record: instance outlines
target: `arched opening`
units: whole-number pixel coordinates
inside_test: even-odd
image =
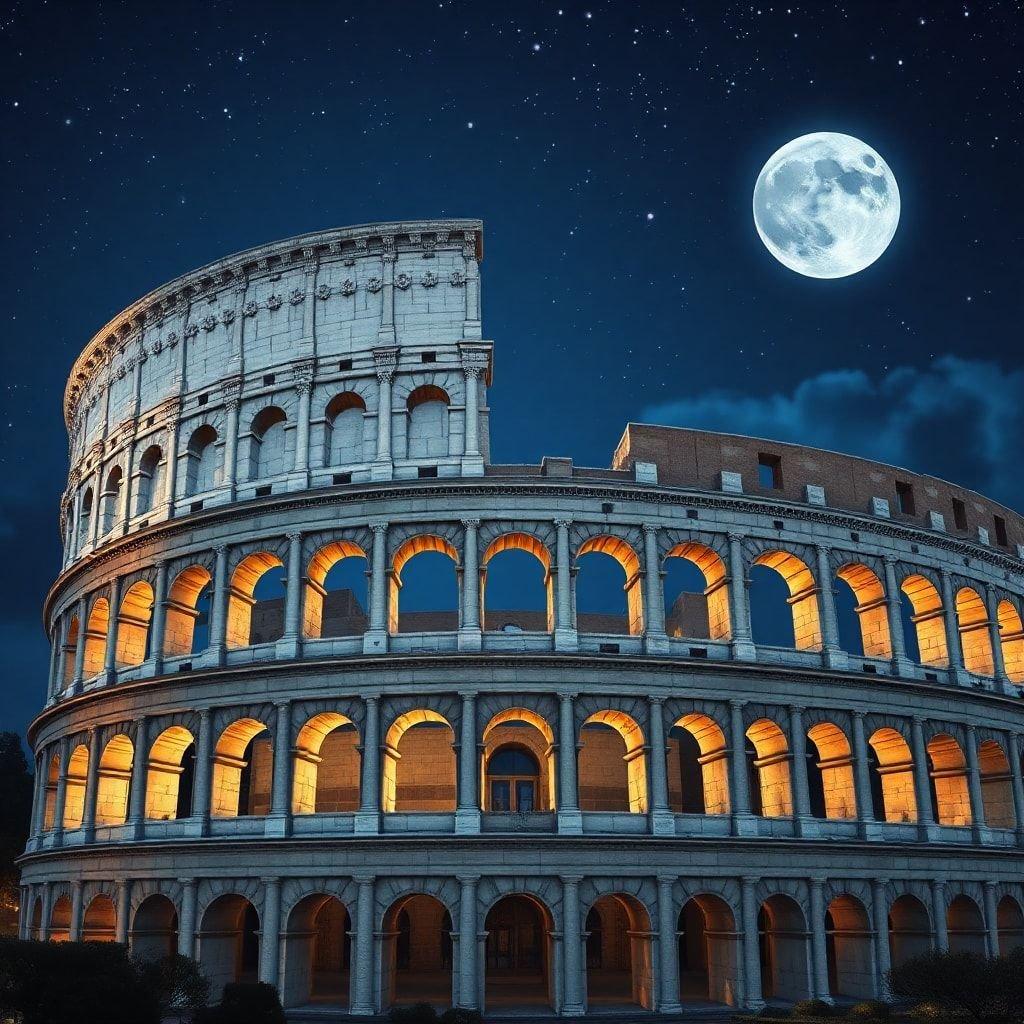
[[[794,1002],[809,998],[807,950],[807,929],[803,912],[794,899],[781,893],[766,899],[759,912],[758,923],[763,996],[772,1001]]]
[[[772,646],[794,647],[799,650],[819,651],[823,647],[818,604],[818,588],[810,569],[801,559],[789,552],[776,550],[763,552],[752,564],[750,572],[750,591],[751,625],[754,643]],[[779,579],[785,584],[785,592],[779,585]]]
[[[916,822],[918,817],[911,750],[904,737],[893,728],[883,727],[874,732],[868,741],[872,755],[871,790],[873,817],[879,821],[909,823]]]
[[[1003,895],[997,906],[997,927],[999,948],[998,952],[1000,956],[1006,956],[1015,950],[1024,946],[1024,915],[1018,902],[1012,897]]]
[[[72,831],[81,827],[84,815],[85,798],[90,752],[84,744],[78,744],[69,756],[67,776],[65,786],[65,801],[62,827],[67,831]]]
[[[415,709],[399,716],[388,730],[384,746],[382,809],[386,812],[407,812],[412,811],[449,813],[456,809],[456,759],[453,747],[454,734],[448,721],[438,713],[428,709]]]
[[[283,410],[275,406],[270,406],[261,410],[254,418],[250,427],[249,480],[258,480],[281,475],[287,471],[285,446],[287,417]]]
[[[100,523],[100,531],[102,535],[106,535],[114,528],[120,507],[121,492],[123,484],[123,472],[120,466],[114,466],[108,473],[100,499],[101,518]]]
[[[970,673],[990,677],[994,676],[994,665],[988,613],[984,603],[976,591],[968,587],[963,587],[956,594],[955,605],[961,648],[965,667]]]
[[[522,631],[551,632],[554,628],[553,582],[550,555],[547,547],[534,537],[523,533],[509,533],[496,538],[488,547],[482,556],[481,593],[484,629],[490,631],[501,631],[512,625]]]
[[[257,644],[275,641],[282,636],[284,629],[285,574],[282,561],[276,555],[265,551],[251,554],[243,559],[232,574],[229,591],[226,640],[229,650]]]
[[[648,807],[645,745],[643,733],[638,723],[630,715],[609,709],[592,714],[583,724],[579,736],[578,772],[579,804],[582,811],[646,813]]]
[[[986,956],[986,932],[983,918],[977,903],[968,896],[961,894],[953,898],[949,903],[946,914],[949,949],[951,953],[966,952]]]
[[[423,894],[414,894],[400,898],[385,912],[382,930],[382,963],[381,994],[384,1007],[423,1002],[442,1007],[450,1006],[452,999],[452,918],[446,907],[434,896]]]
[[[162,460],[163,456],[161,448],[156,445],[152,445],[145,450],[140,460],[136,498],[136,515],[143,515],[151,511],[155,501],[163,493],[164,479]]]
[[[351,921],[346,906],[335,897],[322,893],[314,893],[305,897],[297,903],[290,913],[284,938],[284,973],[281,994],[283,1005],[288,1008],[312,1005],[347,1007],[349,1000],[349,987],[351,956]]]
[[[172,726],[161,733],[151,745],[147,774],[145,815],[148,820],[170,820],[190,817],[192,813],[192,803],[195,763],[195,748],[193,736],[182,726]]]
[[[115,653],[115,663],[118,668],[140,665],[149,657],[149,628],[153,613],[154,593],[150,584],[145,581],[138,581],[130,587],[123,598],[118,616]]]
[[[51,910],[48,931],[48,937],[50,941],[63,942],[70,940],[71,908],[71,899],[66,895],[62,895],[55,901]]]
[[[904,630],[908,638],[907,649],[908,656],[915,656],[910,638],[916,638],[916,659],[921,665],[939,668],[947,668],[949,664],[942,601],[938,591],[932,582],[920,575],[913,575],[904,579],[900,590],[910,604],[909,621],[912,627],[911,631]]]
[[[435,535],[423,535],[407,539],[396,552],[393,561],[389,597],[389,630],[392,634],[412,632],[452,632],[458,629],[460,600],[458,581],[459,558],[456,549],[447,540]]]
[[[609,1005],[629,1005],[649,1010],[654,1008],[653,975],[650,920],[647,911],[636,897],[623,893],[601,896],[589,910],[586,921],[587,941],[587,1002],[590,1007]]]
[[[503,1008],[542,1006],[554,1006],[551,965],[553,954],[553,924],[549,910],[533,897],[521,893],[504,897],[496,902],[487,913],[484,925],[486,936],[485,1003],[488,1012]]]
[[[966,762],[963,752],[955,738],[947,734],[937,734],[928,742],[927,751],[930,763],[931,792],[937,820],[940,825],[959,826],[971,825],[972,820]]]
[[[422,385],[411,392],[407,400],[408,423],[407,428],[407,455],[409,459],[444,457],[449,454],[449,413],[450,398],[444,390],[434,385]]]
[[[912,895],[904,894],[895,899],[891,906],[888,916],[890,959],[895,968],[908,960],[928,953],[932,947],[931,927],[927,910],[921,901]]]
[[[871,569],[861,563],[849,563],[839,569],[836,576],[838,582],[835,598],[840,645],[848,652],[856,656],[880,659],[891,659],[892,653],[886,597],[882,583]]]
[[[208,629],[210,596],[212,592],[211,575],[203,566],[193,565],[178,574],[171,585],[165,607],[165,625],[164,654],[169,657],[188,655],[205,650],[209,642]]]
[[[834,723],[823,722],[813,726],[807,733],[807,773],[812,815],[818,818],[842,820],[857,818],[857,810],[851,747],[845,735]]]
[[[528,813],[555,810],[557,781],[554,760],[554,735],[548,723],[536,712],[523,708],[509,708],[492,717],[483,732],[482,766],[484,783],[482,789],[483,809],[495,813]]]
[[[359,807],[360,761],[358,732],[349,718],[337,712],[325,712],[310,718],[298,733],[294,750],[292,809],[294,814],[335,813],[355,812]]]
[[[126,823],[134,750],[131,740],[125,734],[117,734],[104,747],[99,764],[99,775],[97,789],[96,824],[103,826],[120,825]]]
[[[63,681],[66,686],[74,680],[75,666],[80,625],[78,615],[72,615],[69,621],[65,642],[63,646]]]
[[[1024,623],[1016,607],[1008,600],[1003,599],[997,606],[997,620],[999,628],[1002,653],[1006,674],[1010,681],[1019,684],[1024,683]]]
[[[759,719],[746,730],[747,743],[745,749],[747,758],[751,811],[756,815],[770,818],[792,816],[793,810],[788,743],[785,735],[776,723],[766,719]]]
[[[83,667],[83,678],[88,679],[100,673],[104,669],[107,631],[110,611],[108,601],[104,596],[94,600],[87,622]]]
[[[979,758],[980,778],[985,820],[990,827],[1010,829],[1016,827],[1016,816],[1013,802],[1011,772],[1009,761],[1003,749],[997,741],[989,739],[982,742],[979,746]]]
[[[84,913],[82,925],[81,941],[89,941],[110,942],[114,941],[116,929],[116,913],[113,901],[106,894],[98,894],[90,902]]]
[[[54,753],[51,757],[48,764],[44,796],[43,825],[43,831],[50,831],[54,828],[55,820],[56,794],[59,782],[60,772],[60,754]]]
[[[185,496],[193,496],[213,489],[218,486],[220,479],[219,455],[217,449],[218,436],[216,431],[210,424],[204,424],[195,430],[191,436],[186,450],[187,458],[185,478]]]
[[[268,731],[262,722],[248,717],[232,722],[223,732],[216,745],[213,760],[211,795],[211,816],[218,817],[260,816],[269,813],[273,770],[273,749]]]
[[[210,1002],[214,1003],[220,1001],[225,984],[237,982],[256,982],[258,974],[260,941],[260,924],[258,912],[249,900],[239,894],[225,894],[214,899],[203,914],[198,937],[199,952],[198,959],[202,973],[210,983]]]
[[[721,897],[711,894],[700,894],[689,899],[683,907],[678,922],[679,937],[678,941],[680,997],[684,1003],[712,1003],[733,1006],[737,1004],[739,988],[739,945],[733,912]]]
[[[363,462],[364,425],[367,406],[361,396],[352,392],[346,392],[333,397],[326,407],[325,422],[324,465],[330,467],[349,465]]]
[[[694,542],[676,544],[668,553],[665,560],[663,592],[666,630],[669,636],[726,641],[731,638],[731,629],[726,568],[722,558],[708,546]]]
[[[620,538],[612,536],[598,536],[587,539],[579,548],[576,559],[575,600],[577,627],[581,632],[613,634],[640,635],[644,629],[642,586],[639,558],[631,546]]]
[[[303,635],[310,638],[362,635],[367,629],[367,560],[364,550],[352,541],[338,540],[321,547],[312,557],[307,567],[303,612]]]
[[[726,814],[730,811],[727,745],[723,731],[709,716],[695,713],[682,716],[670,730],[668,744],[668,783],[670,808],[676,813],[707,814]]]
[[[826,951],[829,991],[832,996],[856,999],[872,999],[876,993],[872,951],[872,930],[866,910],[859,900],[844,893],[834,898],[827,908],[825,921]]]
[[[93,509],[94,496],[92,488],[88,487],[85,491],[82,497],[79,519],[78,544],[80,546],[88,542],[90,535],[90,528]]]
[[[166,895],[156,893],[143,900],[135,914],[130,935],[130,947],[132,955],[139,960],[148,961],[160,960],[176,953],[178,945],[178,916],[173,903]]]

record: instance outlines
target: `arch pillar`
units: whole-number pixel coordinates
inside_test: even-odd
[[[162,498],[165,518],[170,520],[174,515],[174,503],[175,499],[178,457],[177,449],[178,445],[179,419],[177,410],[169,416],[167,427],[166,451],[164,455],[165,468],[164,493]]]
[[[809,882],[810,906],[810,934],[812,959],[812,989],[814,997],[829,1003],[833,1002],[829,989],[825,926],[824,878],[812,877]]]
[[[204,836],[209,835],[212,771],[212,755],[213,751],[211,711],[207,708],[200,708],[199,713],[199,726],[196,747],[195,773],[191,814],[199,819],[199,835]]]
[[[463,531],[461,620],[458,635],[458,650],[480,650],[482,645],[480,608],[480,583],[478,537],[479,519],[469,518],[462,520]]]
[[[353,879],[358,885],[354,933],[352,937],[352,960],[353,966],[351,984],[350,1015],[371,1016],[375,1011],[373,991],[374,981],[374,937],[373,908],[375,876],[357,876]]]
[[[477,934],[477,884],[480,878],[479,874],[457,875],[460,886],[458,955],[458,994],[456,1005],[468,1009],[475,1009],[479,1008],[477,952],[478,947]]]
[[[557,814],[558,830],[562,834],[582,835],[582,817],[578,801],[577,743],[574,709],[574,693],[559,692],[558,768],[559,782],[559,797]]]
[[[822,630],[822,659],[825,667],[844,668],[848,667],[849,657],[846,651],[842,649],[839,639],[834,589],[830,563],[830,552],[827,546],[819,544],[816,548],[817,590]]]
[[[476,691],[460,692],[462,702],[457,757],[458,779],[458,795],[455,824],[457,834],[472,834],[479,833],[481,825],[480,797],[477,791],[479,778],[476,736]]]
[[[292,825],[291,798],[292,759],[291,754],[291,701],[281,701],[276,704],[276,717],[273,741],[273,752],[271,808],[266,820],[265,834],[273,836],[286,836],[290,834]]]
[[[952,586],[952,579],[948,569],[940,569],[941,591],[943,606],[943,616],[946,634],[950,681],[960,686],[969,684],[968,674],[964,666],[955,601]]]
[[[41,906],[40,933],[38,938],[43,941],[49,941],[50,916],[53,900],[53,886],[51,882],[44,882],[40,888]]]
[[[675,820],[668,801],[667,755],[663,711],[664,697],[648,697],[649,711],[651,795],[650,825],[651,831],[657,835],[675,835]]]
[[[354,829],[356,833],[375,834],[379,831],[380,819],[381,779],[380,762],[381,745],[379,719],[379,698],[373,694],[363,698],[365,710],[362,743],[360,748],[361,764],[360,795],[360,807],[354,818]]]
[[[81,940],[84,907],[83,906],[83,881],[75,878],[71,883],[71,905],[69,929],[69,941],[76,942]]]
[[[236,498],[237,480],[237,454],[239,431],[239,419],[241,380],[235,377],[223,385],[227,392],[225,402],[226,414],[223,478],[229,502]]]
[[[64,828],[63,824],[66,802],[68,761],[70,754],[70,740],[69,736],[63,736],[60,741],[58,746],[60,762],[55,796],[53,828],[52,833],[54,846],[60,846],[63,841]]]
[[[294,471],[297,489],[304,489],[308,484],[309,454],[311,407],[311,398],[315,368],[315,360],[307,360],[294,366],[295,387],[298,398]]]
[[[463,351],[462,356],[463,364],[465,399],[465,414],[464,451],[461,468],[463,476],[482,476],[484,470],[479,438],[480,432],[480,380],[483,370],[481,366],[466,362],[474,358],[474,354]]]
[[[560,1012],[565,1016],[581,1016],[587,1011],[584,990],[584,968],[578,885],[584,877],[579,875],[561,875],[563,899],[563,949],[564,971],[564,1001]]]
[[[978,757],[978,745],[975,727],[969,724],[965,728],[965,751],[967,766],[968,786],[971,809],[972,837],[974,842],[980,844],[987,841],[990,833],[986,825],[983,793],[981,783],[981,775]]]
[[[998,921],[998,915],[996,893],[997,883],[993,880],[984,880],[983,885],[983,897],[986,934],[987,956],[996,957],[1000,956]]]
[[[115,934],[114,941],[121,944],[128,944],[128,929],[132,883],[131,879],[125,879],[118,885],[115,918]]]
[[[931,882],[931,893],[934,948],[940,952],[949,952],[947,917],[947,910],[945,894],[945,880],[936,879]]]
[[[569,532],[573,520],[567,519],[556,519],[556,562],[555,567],[556,583],[555,650],[560,651],[574,651],[578,649],[578,634],[573,616],[572,577]]]
[[[149,738],[148,719],[144,716],[137,721],[134,738],[134,745],[130,785],[130,797],[127,822],[128,832],[135,840],[143,839],[145,835],[145,804],[148,762],[149,762]]]
[[[363,639],[363,654],[386,653],[388,644],[388,629],[386,617],[387,603],[387,566],[386,543],[388,522],[371,522],[369,527],[373,535],[369,590],[369,600],[370,610],[368,628]]]
[[[795,831],[798,836],[813,835],[818,834],[818,825],[811,815],[809,788],[807,770],[806,736],[803,718],[804,707],[790,706],[789,711],[790,741],[792,750],[791,761],[793,792],[793,806]]]
[[[998,600],[994,585],[988,583],[985,589],[985,600],[993,662],[995,687],[997,691],[1014,692],[1014,688],[1007,677],[998,612]]]
[[[77,612],[78,622],[78,632],[75,651],[74,670],[71,689],[73,694],[81,693],[83,680],[84,668],[85,645],[87,626],[88,603],[86,595],[82,595],[79,599]]]
[[[729,598],[732,640],[732,655],[734,659],[744,661],[756,661],[756,651],[752,638],[748,588],[749,584],[742,551],[743,535],[731,531],[728,535],[729,571]]]
[[[150,630],[150,646],[149,667],[152,675],[161,675],[163,670],[163,651],[166,626],[166,603],[168,572],[167,562],[162,559],[155,562],[156,572]]]
[[[873,879],[871,883],[872,889],[872,907],[876,972],[876,994],[881,1000],[889,997],[887,979],[891,963],[889,940],[888,913],[886,894],[887,879]]]
[[[211,608],[208,649],[202,656],[203,663],[212,667],[223,667],[226,657],[226,637],[228,596],[228,584],[227,565],[228,545],[220,544],[215,549],[214,587]]]
[[[732,833],[737,836],[757,834],[756,822],[751,812],[750,794],[745,749],[746,738],[742,711],[747,701],[732,699],[730,703],[730,740],[731,748],[730,757],[731,801]]]
[[[854,745],[854,780],[858,822],[858,832],[861,839],[872,839],[874,831],[872,827],[874,821],[873,804],[871,792],[870,761],[865,728],[865,711],[855,710],[852,714],[852,721]]]
[[[741,895],[744,998],[745,1008],[750,1011],[759,1011],[766,1005],[762,993],[758,928],[758,905],[756,889],[760,879],[754,876],[744,876],[741,881]]]
[[[644,580],[645,584],[644,597],[645,649],[647,653],[667,653],[669,648],[668,640],[665,629],[665,614],[662,578],[658,548],[658,526],[646,522],[643,526],[644,536]]]
[[[85,791],[82,823],[83,835],[85,843],[90,843],[94,840],[98,794],[100,757],[102,753],[99,748],[98,731],[95,726],[90,728],[88,744],[89,756]]]
[[[103,671],[105,682],[110,684],[115,681],[117,672],[116,655],[117,637],[120,614],[121,580],[115,576],[109,583],[109,606],[107,628],[105,643]]]
[[[181,904],[178,935],[178,954],[192,958],[195,954],[195,942],[197,926],[197,883],[195,878],[184,878],[178,880],[182,890]]]
[[[918,838],[922,841],[928,841],[935,824],[934,810],[930,791],[928,760],[923,730],[923,720],[919,715],[912,718],[912,743],[914,778],[918,820]]]
[[[259,980],[276,987],[279,979],[280,947],[281,881],[278,876],[261,878],[264,888],[263,912],[261,918]]]
[[[1006,734],[1007,752],[1011,773],[1011,786],[1016,822],[1017,846],[1024,846],[1024,771],[1022,771],[1020,735],[1011,732]]]
[[[664,1014],[682,1012],[679,987],[678,922],[673,896],[673,888],[678,876],[672,875],[659,875],[657,879],[658,885],[658,921],[659,963],[661,984],[658,1012]]]
[[[393,473],[392,448],[392,386],[396,360],[396,349],[390,347],[373,350],[378,387],[377,445],[375,462],[371,465],[371,480],[391,480]],[[384,304],[385,317],[389,306],[389,292],[393,293],[393,283],[389,283],[389,279],[393,274],[393,262],[385,262]],[[382,323],[381,332],[388,328]],[[390,327],[392,342],[394,328]]]
[[[301,657],[302,650],[301,621],[302,591],[302,532],[294,531],[287,534],[289,543],[287,560],[283,635],[275,644],[275,654],[276,658],[295,659]]]

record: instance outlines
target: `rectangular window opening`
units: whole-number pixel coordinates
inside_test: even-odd
[[[204,394],[197,397],[197,405],[201,406],[205,406],[207,404],[209,396],[206,394]]]
[[[255,497],[263,497],[271,495],[272,491],[272,485],[263,485],[265,486],[260,486],[255,489]]]
[[[190,506],[190,512],[198,512],[202,510],[204,504],[203,500],[199,500],[191,503]]]
[[[418,478],[436,478],[438,475],[438,471],[436,466],[422,466],[418,468]]]
[[[1008,547],[1008,538],[1005,519],[1002,516],[994,515],[994,523],[996,539],[998,545],[1004,547]]]
[[[275,374],[272,373],[263,375],[263,384],[266,386],[273,385],[275,382]]]
[[[338,365],[339,371],[347,371],[353,369],[353,359],[341,359]]]
[[[905,515],[912,516],[916,514],[916,509],[912,484],[902,481],[897,480],[895,485],[898,505],[900,513]]]
[[[620,653],[620,645],[617,643],[599,643],[599,653],[614,654]]]
[[[436,352],[432,351],[421,352],[421,363],[435,363],[437,360]]]
[[[782,465],[782,460],[780,456],[769,453],[758,453],[758,478],[760,487],[768,489],[779,489],[783,488]]]
[[[332,479],[334,485],[348,484],[352,482],[352,473],[334,473]]]
[[[967,530],[968,526],[965,502],[956,498],[952,499],[953,516],[956,529],[961,530]]]

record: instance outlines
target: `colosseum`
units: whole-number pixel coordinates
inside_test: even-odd
[[[71,470],[60,508],[65,560],[43,610],[52,649],[46,703],[29,730],[37,777],[30,841],[22,860],[22,936],[125,941],[141,957],[177,951],[196,958],[214,986],[257,977],[277,986],[293,1020],[375,1014],[411,1000],[524,1015],[711,1013],[815,997],[840,1002],[884,995],[888,966],[930,948],[1002,953],[1024,942],[1024,704],[1024,519],[989,499],[936,478],[801,445],[629,423],[606,469],[549,456],[532,465],[491,461],[488,400],[494,348],[481,326],[482,222],[449,219],[369,225],[307,234],[224,258],[155,290],[105,325],[75,362],[65,394]],[[487,600],[509,567],[526,567],[531,589],[519,605]],[[594,610],[588,592],[611,571],[618,611]]]

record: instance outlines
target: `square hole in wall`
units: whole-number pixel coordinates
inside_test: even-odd
[[[912,516],[916,514],[916,507],[912,483],[897,480],[895,484],[898,508],[901,513],[905,515]]]
[[[332,483],[336,485],[347,484],[352,482],[352,473],[335,473],[332,477]]]
[[[858,532],[851,532],[850,536],[851,542],[859,542],[860,536]]]
[[[1005,518],[994,514],[994,525],[997,544],[1004,547],[1008,547],[1008,538]]]
[[[773,526],[775,530],[780,531],[784,529],[784,522],[781,520],[773,520]]]
[[[689,656],[692,658],[701,658],[706,659],[708,656],[708,652],[707,648],[701,647],[689,647]]]
[[[433,351],[421,352],[421,363],[435,363],[437,360],[436,352]]]
[[[601,506],[601,510],[603,514],[610,514],[614,512],[614,503],[608,502],[603,502]]]
[[[686,514],[688,519],[692,519],[694,520],[698,519],[699,515],[697,510],[687,510]]]
[[[339,361],[338,368],[341,371],[345,371],[352,370],[353,366],[353,359],[343,359]]]
[[[436,478],[438,475],[438,470],[436,466],[422,466],[417,468],[418,478]]]
[[[178,665],[178,672],[190,672],[192,669],[192,661],[183,662]]]
[[[862,664],[862,670],[866,673],[873,674],[877,674],[877,667],[872,664]]]
[[[620,645],[617,643],[599,643],[599,653],[614,654],[618,654],[620,651]]]
[[[914,555],[919,553],[919,546],[915,544],[911,545],[911,551]]]
[[[201,500],[190,503],[190,512],[197,512],[203,509],[204,502]]]
[[[275,382],[275,374],[271,373],[272,374],[265,374],[263,377],[263,385],[266,386],[273,385]]]
[[[965,502],[953,497],[952,502],[954,524],[957,530],[968,530],[968,525]]]
[[[207,404],[209,396],[206,394],[198,396],[197,401],[197,406],[204,406]]]
[[[146,419],[146,426],[151,427],[155,424],[155,417],[151,416]]]
[[[781,489],[783,485],[782,468],[782,460],[781,456],[769,453],[758,453],[758,479],[761,487],[769,489]]]
[[[265,485],[255,488],[255,497],[263,497],[271,495],[272,491],[272,485]]]
[[[149,521],[147,520],[143,520],[138,524],[138,528],[141,529],[148,527],[149,523]]]

